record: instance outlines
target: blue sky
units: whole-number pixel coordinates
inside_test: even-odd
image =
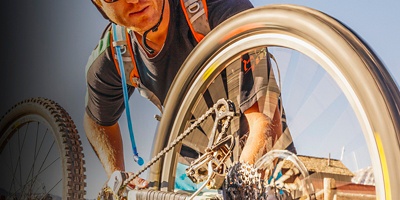
[[[6,50],[1,59],[2,70],[0,81],[0,86],[2,91],[0,113],[4,113],[10,107],[17,102],[30,97],[41,96],[52,99],[59,103],[68,111],[75,122],[83,142],[87,172],[88,198],[94,198],[106,178],[102,168],[85,138],[81,122],[84,109],[85,81],[84,77],[86,61],[91,51],[95,46],[106,23],[90,2],[78,0],[68,1],[39,0],[23,2],[25,4],[11,3],[2,5],[1,16],[5,21],[3,25],[7,31],[2,33],[2,48]],[[399,15],[400,1],[372,1],[342,0],[332,1],[310,0],[292,0],[280,1],[252,0],[255,6],[286,3],[302,5],[319,10],[336,18],[351,28],[369,44],[386,66],[396,81],[400,83],[400,61],[399,57],[400,35]],[[132,111],[139,113],[132,116],[135,124],[145,125],[141,127],[135,126],[136,139],[140,153],[148,162],[156,123],[152,116],[157,113],[157,109],[144,99],[135,94],[130,101],[135,102],[131,107]],[[127,169],[135,172],[139,167],[131,161],[131,151],[128,137],[126,133],[125,142],[125,153]],[[124,119],[122,119],[121,125],[123,131],[127,133]],[[337,152],[334,157],[339,157]]]

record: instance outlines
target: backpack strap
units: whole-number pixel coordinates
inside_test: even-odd
[[[148,89],[141,83],[138,71],[138,66],[137,59],[133,51],[131,40],[131,38],[128,32],[125,27],[114,24],[113,25],[111,30],[111,34],[116,34],[116,38],[114,35],[111,35],[111,43],[112,45],[111,50],[113,55],[114,63],[119,74],[121,76],[118,58],[115,50],[115,46],[121,46],[121,54],[124,70],[125,77],[126,83],[136,88],[142,96],[150,100],[162,113],[163,111],[160,101],[155,94]]]
[[[141,83],[140,78],[138,71],[138,64],[132,48],[131,36],[125,27],[118,25],[112,25],[110,33],[110,37],[111,51],[113,56],[113,60],[116,68],[120,76],[121,76],[120,68],[118,62],[117,54],[114,47],[119,45],[121,48],[121,55],[123,63],[126,83],[138,89],[141,95],[147,98],[157,106],[162,113],[162,108],[160,100],[149,90]],[[206,0],[180,0],[181,5],[186,19],[192,33],[197,42],[200,42],[210,30],[208,19],[208,11],[207,7]],[[113,37],[115,33],[116,37]]]
[[[206,0],[180,0],[181,4],[185,17],[192,32],[197,42],[200,42],[210,30],[210,28],[208,18],[208,11],[207,7]]]
[[[134,56],[131,40],[131,38],[128,32],[125,27],[118,25],[110,27],[111,29],[116,28],[117,38],[115,42],[112,35],[110,38],[112,46],[111,50],[113,55],[113,60],[117,70],[120,75],[121,75],[115,50],[113,47],[117,45],[121,45],[125,48],[122,50],[122,54],[124,66],[126,80],[128,80],[128,84],[138,88],[138,80],[141,80],[139,75],[135,57]],[[200,42],[210,30],[208,19],[208,11],[207,7],[206,0],[180,0],[183,11],[188,24],[196,41]],[[115,31],[111,30],[111,35]]]
[[[114,36],[112,34],[111,37],[111,42],[112,46],[111,51],[113,56],[113,60],[117,70],[120,75],[122,75],[121,74],[115,50],[114,46],[122,46],[123,48],[121,50],[124,67],[125,75],[126,80],[128,80],[128,84],[133,86],[136,87],[138,86],[137,80],[139,80],[139,75],[132,47],[130,36],[125,27],[117,25],[116,26],[112,26],[111,34],[116,33],[116,40],[114,40]],[[116,31],[114,32],[113,28],[116,28]]]

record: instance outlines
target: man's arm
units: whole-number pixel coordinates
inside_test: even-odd
[[[98,124],[88,116],[88,115],[85,111],[84,118],[84,128],[88,139],[92,147],[103,166],[106,172],[108,177],[116,170],[125,171],[124,161],[123,146],[122,139],[118,122],[113,125],[109,126],[102,126]]]
[[[282,134],[282,129],[281,120],[279,112],[278,107],[276,109],[272,121],[264,114],[259,111],[258,103],[255,104],[244,112],[244,113],[249,125],[249,135],[240,157],[240,162],[245,162],[250,164],[254,164],[260,157],[266,153],[271,150],[277,140]]]

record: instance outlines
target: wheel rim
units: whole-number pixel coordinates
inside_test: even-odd
[[[3,188],[9,190],[11,196],[16,196],[21,199],[26,198],[38,197],[41,199],[48,195],[63,196],[63,185],[67,183],[66,179],[64,178],[62,166],[62,159],[58,147],[58,141],[54,140],[51,126],[41,117],[37,115],[27,115],[14,122],[10,127],[13,128],[6,131],[5,135],[9,135],[7,143],[2,143],[3,148],[1,152],[2,168],[11,170],[3,178],[4,183],[8,183],[9,187]]]
[[[49,197],[67,199],[71,198],[76,199],[83,199],[85,194],[85,178],[84,174],[85,170],[81,143],[74,123],[68,114],[63,108],[53,101],[43,98],[32,98],[18,103],[13,107],[1,118],[0,125],[0,157],[2,161],[0,168],[3,173],[0,183],[4,193],[11,198],[11,196],[24,199],[35,198],[43,199]]]
[[[366,46],[345,27],[333,19],[321,13],[310,9],[293,6],[281,6],[277,5],[253,10],[251,14],[243,14],[239,17],[231,20],[218,28],[203,41],[188,59],[179,75],[190,80],[195,77],[194,81],[185,81],[184,86],[178,89],[172,87],[167,99],[166,110],[174,110],[174,104],[179,104],[179,110],[169,113],[165,113],[163,117],[168,119],[173,118],[174,125],[169,129],[172,120],[160,125],[161,130],[171,130],[170,138],[174,139],[181,130],[181,125],[187,116],[175,114],[186,110],[194,104],[192,100],[196,94],[187,91],[201,91],[208,83],[204,83],[204,78],[211,79],[223,69],[222,64],[229,58],[236,57],[244,51],[255,47],[270,46],[286,47],[301,52],[319,63],[333,78],[344,92],[352,107],[355,112],[364,133],[373,164],[378,195],[382,199],[391,199],[399,195],[394,189],[400,179],[396,176],[396,163],[400,163],[399,156],[393,155],[400,155],[398,138],[399,130],[398,89],[393,87],[394,83],[380,62]],[[163,169],[164,173],[162,180],[171,181],[171,176],[165,174],[174,173],[173,168],[169,168],[169,162],[176,163],[174,155],[170,155],[165,158]],[[309,36],[303,29],[313,32],[315,36]],[[315,38],[316,32],[320,38]],[[383,81],[378,78],[385,77]],[[181,102],[180,97],[185,97]],[[359,54],[353,50],[359,50]],[[388,84],[382,84],[385,80]]]

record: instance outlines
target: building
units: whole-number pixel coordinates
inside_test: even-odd
[[[300,161],[304,164],[308,171],[310,180],[312,182],[317,199],[330,199],[345,200],[350,199],[354,200],[361,199],[366,200],[371,199],[375,199],[375,187],[372,180],[373,180],[371,173],[372,169],[365,171],[369,174],[360,177],[367,177],[369,182],[354,182],[355,178],[359,180],[363,180],[363,178],[356,178],[360,176],[358,176],[349,170],[340,160],[328,158],[323,158],[308,156],[303,156],[299,155],[298,157]],[[287,161],[283,167],[283,171],[293,166]]]

